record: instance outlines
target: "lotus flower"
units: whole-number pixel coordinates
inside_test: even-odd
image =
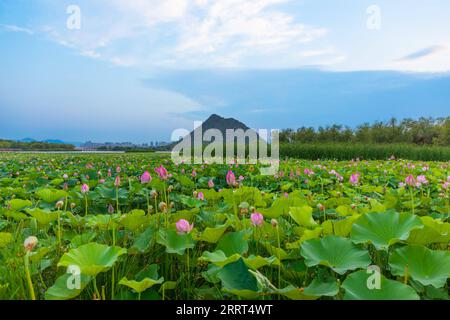
[[[358,173],[353,173],[350,177],[349,182],[353,185],[354,185],[358,184],[359,180],[359,178],[360,174]]]
[[[100,179],[99,182],[99,184],[104,184],[105,183],[105,179]]]
[[[416,180],[413,175],[409,175],[409,176],[405,178],[405,183],[408,185],[413,187],[416,186]]]
[[[238,182],[242,182],[245,178],[244,176],[240,175],[238,179],[240,181]]]
[[[161,180],[167,180],[169,176],[168,173],[168,172],[164,166],[163,165],[159,166],[161,167],[155,168],[155,171],[158,175]]]
[[[116,168],[116,173],[120,173],[121,172],[121,168],[122,167],[118,166]]]
[[[116,188],[120,187],[121,181],[120,177],[118,174],[115,179],[115,180],[114,184]]]
[[[81,193],[84,194],[88,193],[89,191],[89,186],[87,184],[83,184],[81,188]]]
[[[304,170],[304,174],[308,175],[309,176],[314,175],[314,172],[311,170],[307,168],[305,169]]]
[[[214,187],[214,183],[212,179],[211,178],[208,182],[208,186],[209,188],[213,188]]]
[[[25,239],[24,244],[23,244],[26,251],[32,251],[36,245],[37,245],[38,241],[37,237],[33,236],[30,236]]]
[[[233,186],[236,184],[236,178],[233,172],[231,170],[229,171],[228,172],[226,176],[226,181],[228,185]]]
[[[449,188],[449,182],[444,182],[442,186],[443,189],[448,190]]]
[[[264,218],[262,214],[257,212],[254,213],[250,215],[252,216],[250,218],[253,226],[262,226],[264,222]]]
[[[143,184],[150,183],[152,180],[152,178],[149,172],[147,171],[146,171],[142,174],[141,179],[141,183]]]
[[[198,199],[204,201],[204,196],[203,192],[199,192],[197,196]]]
[[[68,179],[68,175],[66,174],[64,174],[63,177],[63,179],[67,180]]]
[[[419,175],[417,178],[417,182],[423,184],[428,184],[428,181],[424,175]]]
[[[189,224],[189,222],[188,221],[184,219],[180,219],[177,223],[176,221],[176,227],[178,234],[186,234],[191,232],[193,228],[193,224]]]
[[[108,177],[111,177],[112,175],[111,169],[108,169]]]
[[[198,176],[197,175],[196,171],[194,170],[192,170],[191,176],[194,177]]]

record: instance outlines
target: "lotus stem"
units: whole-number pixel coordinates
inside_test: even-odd
[[[29,292],[31,299],[32,300],[36,300],[36,298],[32,281],[29,269],[29,251],[27,251],[24,257],[24,263],[26,276]]]

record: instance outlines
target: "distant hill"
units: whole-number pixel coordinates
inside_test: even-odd
[[[223,141],[225,145],[226,139],[226,133],[227,129],[231,129],[236,130],[241,129],[248,133],[254,133],[255,140],[248,135],[245,139],[245,144],[249,144],[251,142],[257,142],[260,137],[257,132],[256,132],[240,121],[233,118],[225,118],[220,116],[216,114],[212,114],[210,117],[203,122],[201,127],[196,128],[195,130],[191,131],[189,135],[182,139],[191,139],[191,144],[193,147],[195,133],[199,133],[203,138],[203,134],[208,130],[212,129],[216,129],[220,131],[223,137]],[[173,148],[178,142],[175,142],[168,145],[154,149],[159,150],[172,150]],[[203,143],[206,144],[210,143],[213,141],[204,140]]]
[[[41,141],[43,142],[53,144],[64,144],[67,143],[61,140],[52,139],[48,139],[46,140]]]
[[[212,114],[207,120],[203,122],[202,126],[195,129],[189,135],[193,141],[195,133],[201,130],[202,138],[204,133],[208,130],[212,129],[216,129],[220,131],[224,139],[224,144],[226,140],[226,130],[231,129],[236,130],[241,129],[245,132],[254,133],[255,140],[250,137],[246,137],[246,143],[253,140],[257,141],[258,137],[259,137],[257,133],[251,129],[245,124],[233,118],[225,118],[220,116],[216,114]],[[211,141],[209,141],[203,141],[207,143]]]

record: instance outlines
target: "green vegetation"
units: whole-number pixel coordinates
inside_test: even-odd
[[[448,161],[450,158],[450,146],[421,146],[410,144],[376,144],[370,143],[366,144],[360,143],[325,143],[321,144],[317,143],[285,143],[280,145],[280,155],[284,157],[300,158],[313,160],[320,159],[350,160],[358,158],[368,160],[384,160],[393,156],[397,158],[427,161]]]
[[[328,127],[321,127],[317,130],[311,127],[302,127],[296,130],[291,129],[287,129],[280,131],[280,143],[286,143],[299,142],[304,144],[309,143],[341,143],[388,144],[388,143],[401,144],[431,145],[450,146],[450,117],[436,119],[430,118],[421,118],[418,120],[406,119],[400,122],[394,118],[387,122],[376,122],[371,125],[367,123],[359,126],[355,129],[336,124]]]
[[[44,142],[19,142],[7,140],[0,140],[0,150],[30,151],[72,151],[76,149],[73,145],[67,144],[48,143]]]
[[[316,161],[293,159],[281,161],[279,171],[275,176],[262,176],[258,165],[172,164],[166,154],[42,154],[38,155],[5,153],[0,155],[0,299],[94,300],[261,299],[327,300],[358,299],[390,300],[449,299],[450,255],[448,248],[450,241],[450,163],[396,160],[370,161]]]

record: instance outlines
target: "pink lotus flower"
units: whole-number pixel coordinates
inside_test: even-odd
[[[404,187],[407,185],[403,182],[400,182],[399,185],[399,187]]]
[[[120,177],[118,174],[115,179],[114,185],[116,186],[114,187],[118,187],[116,188],[120,187],[121,182]]]
[[[196,177],[197,174],[195,170],[192,170],[191,176],[194,177]]]
[[[410,186],[414,186],[412,187],[416,186],[416,180],[413,175],[409,175],[409,176],[405,178],[405,183]]]
[[[177,223],[176,221],[176,227],[178,234],[186,234],[191,232],[193,228],[193,224],[189,224],[189,222],[188,221],[184,219],[180,219]]]
[[[314,172],[311,170],[307,168],[305,169],[304,170],[304,174],[308,175],[309,176],[314,175]]]
[[[88,193],[89,191],[89,186],[87,184],[83,184],[81,188],[81,193],[84,194]]]
[[[143,184],[150,183],[152,180],[152,178],[149,172],[147,171],[146,171],[142,174],[141,179],[141,183]]]
[[[226,181],[228,185],[233,186],[236,184],[236,179],[234,174],[231,170],[229,171],[228,172],[226,176]]]
[[[108,213],[113,214],[114,212],[114,208],[110,203],[108,206]]]
[[[444,188],[442,189],[448,190],[449,188],[449,182],[444,182],[442,186]]]
[[[417,182],[421,183],[422,184],[428,184],[428,181],[424,175],[419,175],[417,178]]]
[[[208,182],[208,186],[209,188],[213,188],[214,187],[214,183],[212,179],[211,178]]]
[[[199,192],[197,196],[198,199],[204,201],[204,196],[203,192]]]
[[[428,171],[429,170],[429,166],[425,165],[427,166],[422,167],[422,171]]]
[[[244,176],[240,175],[238,179],[240,181],[238,182],[242,182],[245,178]]]
[[[450,176],[447,177],[447,182],[450,182]]]
[[[358,184],[359,180],[359,178],[360,174],[358,173],[353,173],[350,177],[349,182],[353,185],[354,185]]]
[[[99,182],[99,184],[104,184],[105,183],[105,179],[100,179]]]
[[[108,177],[111,177],[112,175],[111,169],[108,169]]]
[[[120,173],[121,172],[121,168],[122,167],[118,166],[116,168],[116,173]]]
[[[183,167],[181,170],[182,175],[183,174],[185,174],[185,169]]]
[[[63,177],[63,179],[67,180],[68,179],[68,175],[66,174],[64,174]]]
[[[164,166],[162,164],[161,166],[155,169],[155,171],[158,175],[161,180],[167,180],[169,176],[168,173],[168,172]]]
[[[250,218],[253,226],[262,226],[264,222],[264,218],[262,214],[257,212],[254,213],[250,215],[252,216]]]

